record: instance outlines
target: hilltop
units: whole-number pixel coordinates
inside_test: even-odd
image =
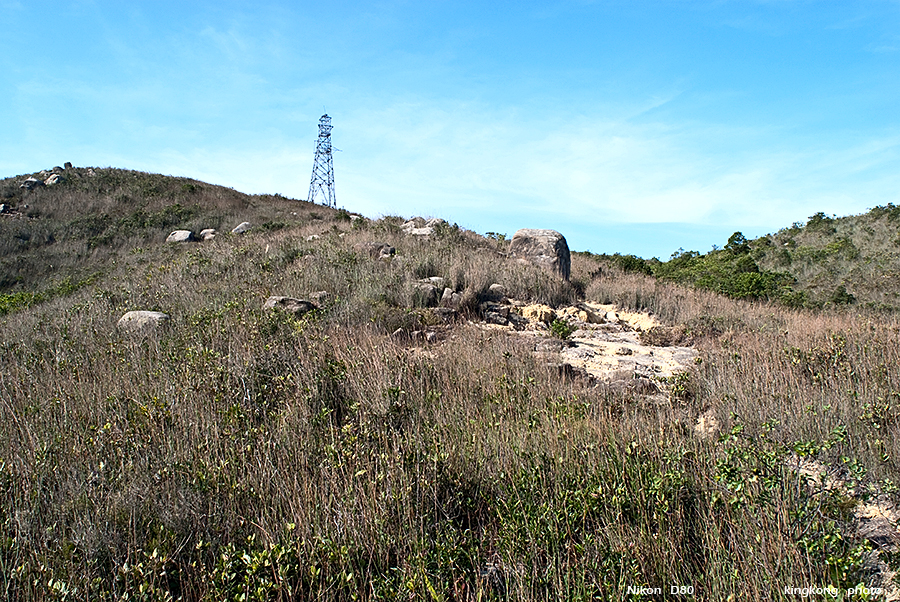
[[[1,180],[0,327],[0,589],[9,599],[276,600],[519,600],[628,598],[628,592],[690,586],[696,599],[793,599],[784,587],[884,588],[892,600],[900,537],[896,528],[900,432],[898,318],[861,305],[787,306],[756,297],[737,299],[667,279],[636,258],[573,254],[567,276],[513,256],[508,242],[439,220],[364,217],[274,195],[250,195],[192,180],[116,169],[66,168]],[[751,288],[767,281],[757,243],[735,236],[714,260],[758,268],[720,281]],[[142,328],[118,320],[135,309],[164,313],[168,319]],[[218,230],[202,242],[166,243],[171,230]],[[46,182],[55,171],[60,181],[28,190],[19,187],[29,175]],[[795,232],[796,249],[814,244]]]

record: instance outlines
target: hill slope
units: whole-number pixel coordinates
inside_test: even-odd
[[[742,302],[618,268],[589,256],[573,256],[571,283],[507,257],[502,243],[445,223],[427,237],[407,235],[395,216],[372,221],[278,197],[251,197],[202,183],[114,169],[71,177],[66,188],[20,192],[15,181],[3,183],[15,215],[3,215],[7,297],[35,295],[0,315],[0,591],[15,600],[104,599],[174,600],[625,599],[629,590],[684,585],[699,599],[792,599],[783,586],[883,584],[895,531],[855,512],[861,495],[873,502],[897,493],[900,439],[897,319],[872,313],[815,312]],[[638,333],[645,346],[693,345],[696,358],[687,371],[615,383],[596,381],[560,362],[578,350],[563,340],[578,327],[582,339],[592,334],[573,317],[524,333],[485,320],[497,309],[494,282],[516,301],[562,307],[582,299],[652,316],[663,325]],[[170,228],[228,227],[244,220],[271,225],[199,243],[165,244]],[[159,310],[171,317],[161,328],[138,331],[116,327],[126,310]],[[437,278],[458,295],[456,309],[428,307],[420,292],[425,278]],[[314,298],[319,308],[302,315],[262,308],[270,294]],[[840,477],[841,487],[809,486],[795,469],[800,459]],[[627,325],[619,323],[606,335],[618,336]]]

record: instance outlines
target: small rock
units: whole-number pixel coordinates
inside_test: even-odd
[[[199,238],[203,241],[207,241],[212,239],[216,237],[217,231],[211,228],[201,230],[199,234]]]
[[[425,338],[426,342],[431,343],[435,342],[437,339],[437,334],[433,331],[427,331],[425,334]]]
[[[306,237],[305,240],[307,242],[311,242],[316,240],[320,238],[320,236],[315,234],[314,234]]]
[[[192,231],[186,230],[177,230],[171,232],[168,236],[166,240],[167,243],[184,243],[194,241],[195,239]]]
[[[503,285],[496,283],[492,283],[488,288],[487,292],[489,297],[494,300],[501,300],[507,298],[507,289]]]
[[[319,291],[308,295],[309,299],[314,303],[320,306],[327,305],[334,301],[334,295],[327,291]]]
[[[0,204],[0,213],[6,213],[8,209],[8,206],[5,204]]]
[[[633,354],[633,350],[631,348],[625,347],[621,347],[616,350],[616,355],[624,356],[628,356]]]
[[[311,311],[318,309],[318,307],[310,301],[283,296],[270,296],[263,305],[263,309],[275,310],[276,309],[290,313],[299,316]]]
[[[613,311],[608,311],[605,316],[605,320],[608,322],[614,323],[614,324],[619,322],[619,316]]]
[[[250,230],[251,226],[250,222],[242,222],[232,230],[232,234],[242,234]]]
[[[127,329],[138,330],[148,327],[156,327],[168,321],[169,317],[167,314],[155,311],[128,311],[119,320],[117,324],[118,327]]]

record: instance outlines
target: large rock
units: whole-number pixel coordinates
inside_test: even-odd
[[[527,261],[546,269],[568,280],[570,275],[571,262],[569,249],[565,237],[555,230],[531,229],[521,229],[516,232],[511,240],[509,252],[511,257]]]
[[[234,234],[242,234],[246,232],[251,229],[251,224],[248,222],[242,222],[231,231]]]
[[[132,330],[138,330],[156,327],[168,321],[170,316],[162,312],[152,311],[129,311],[120,318],[117,324],[120,328]]]
[[[310,301],[283,296],[270,296],[263,305],[264,309],[274,310],[276,309],[290,313],[299,316],[311,311],[318,309],[318,307]]]
[[[216,237],[217,233],[216,229],[210,228],[202,229],[199,235],[200,240],[205,241],[211,240]]]
[[[167,243],[182,243],[191,242],[195,240],[193,232],[189,230],[176,230],[171,232],[168,236],[166,240]]]
[[[51,186],[59,183],[62,179],[60,175],[56,173],[54,173],[47,178],[43,183],[47,186]]]
[[[32,190],[38,187],[44,186],[44,182],[42,180],[32,177],[25,180],[19,187],[19,188],[27,190]]]

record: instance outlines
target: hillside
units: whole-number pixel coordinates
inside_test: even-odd
[[[62,182],[28,191],[18,187],[26,176],[3,180],[0,337],[0,589],[9,600],[602,600],[647,599],[637,592],[679,590],[700,600],[789,600],[785,587],[840,588],[846,599],[872,599],[846,590],[860,584],[894,594],[900,533],[896,530],[900,451],[898,318],[859,307],[832,306],[824,311],[745,301],[655,278],[633,262],[575,253],[569,280],[510,256],[508,243],[437,220],[428,228],[395,216],[372,220],[278,196],[250,196],[197,181],[111,169],[70,169]],[[220,234],[203,242],[166,243],[170,230],[216,228]],[[118,324],[125,312],[163,311],[169,319],[144,328]],[[752,252],[734,240],[734,261]],[[241,235],[229,231],[244,220],[253,226]]]
[[[795,289],[805,291],[812,301],[821,303],[855,301],[867,305],[892,309],[900,308],[900,207],[890,205],[877,207],[864,214],[844,217],[828,217],[821,213],[812,216],[806,224],[797,224],[751,242],[752,255],[762,269],[789,274],[795,281]]]

